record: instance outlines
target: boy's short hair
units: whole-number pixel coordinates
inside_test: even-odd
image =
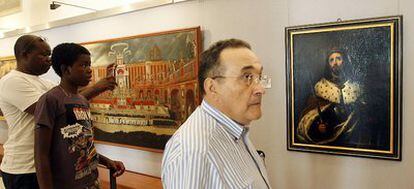
[[[90,55],[90,52],[84,47],[78,44],[74,43],[64,43],[57,45],[53,50],[51,59],[52,63],[52,66],[57,75],[62,76],[62,65],[63,65],[67,67],[72,66],[77,59],[78,59],[80,55],[87,54],[85,55]]]

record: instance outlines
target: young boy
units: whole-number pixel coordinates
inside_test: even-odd
[[[97,153],[94,145],[93,130],[90,114],[89,103],[83,96],[78,93],[78,88],[88,85],[92,77],[90,54],[88,50],[80,45],[72,43],[63,43],[54,48],[52,54],[52,66],[55,71],[61,78],[60,84],[46,93],[40,98],[36,107],[35,116],[36,127],[35,132],[35,162],[38,182],[41,189],[99,189],[97,165],[99,163],[104,165],[108,168],[116,171],[113,176],[120,176],[125,170],[123,163],[118,161],[113,161]]]

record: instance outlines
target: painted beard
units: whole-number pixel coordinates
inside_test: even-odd
[[[334,65],[336,66],[331,67],[331,77],[333,82],[339,85],[343,84],[346,80],[345,78],[345,74],[342,66],[338,66]]]

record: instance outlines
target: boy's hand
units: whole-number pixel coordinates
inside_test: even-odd
[[[111,170],[115,171],[112,176],[116,177],[120,176],[124,173],[125,169],[124,164],[122,162],[118,161],[114,161],[110,160],[108,163],[107,168]]]

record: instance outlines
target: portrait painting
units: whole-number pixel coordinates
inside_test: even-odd
[[[12,70],[16,68],[16,60],[14,56],[9,56],[5,57],[0,57],[0,79],[5,75]],[[3,116],[1,116],[3,114],[0,114],[0,122],[1,121],[5,120]]]
[[[285,28],[286,40],[286,73],[287,95],[287,138],[288,150],[377,158],[395,160],[401,160],[401,117],[402,85],[401,81],[402,57],[402,16],[387,17],[336,22],[289,27]]]
[[[2,77],[12,70],[16,68],[17,64],[16,65],[16,60],[14,56],[9,56],[5,57],[0,57],[0,78]]]
[[[103,78],[111,76],[115,77],[118,86],[112,91],[108,91],[91,100],[91,113],[95,131],[95,138],[98,142],[156,152],[162,152],[166,143],[172,135],[196,108],[200,103],[200,93],[198,83],[198,71],[200,48],[200,27],[191,28],[108,40],[84,43],[83,45],[91,52],[92,84]]]

